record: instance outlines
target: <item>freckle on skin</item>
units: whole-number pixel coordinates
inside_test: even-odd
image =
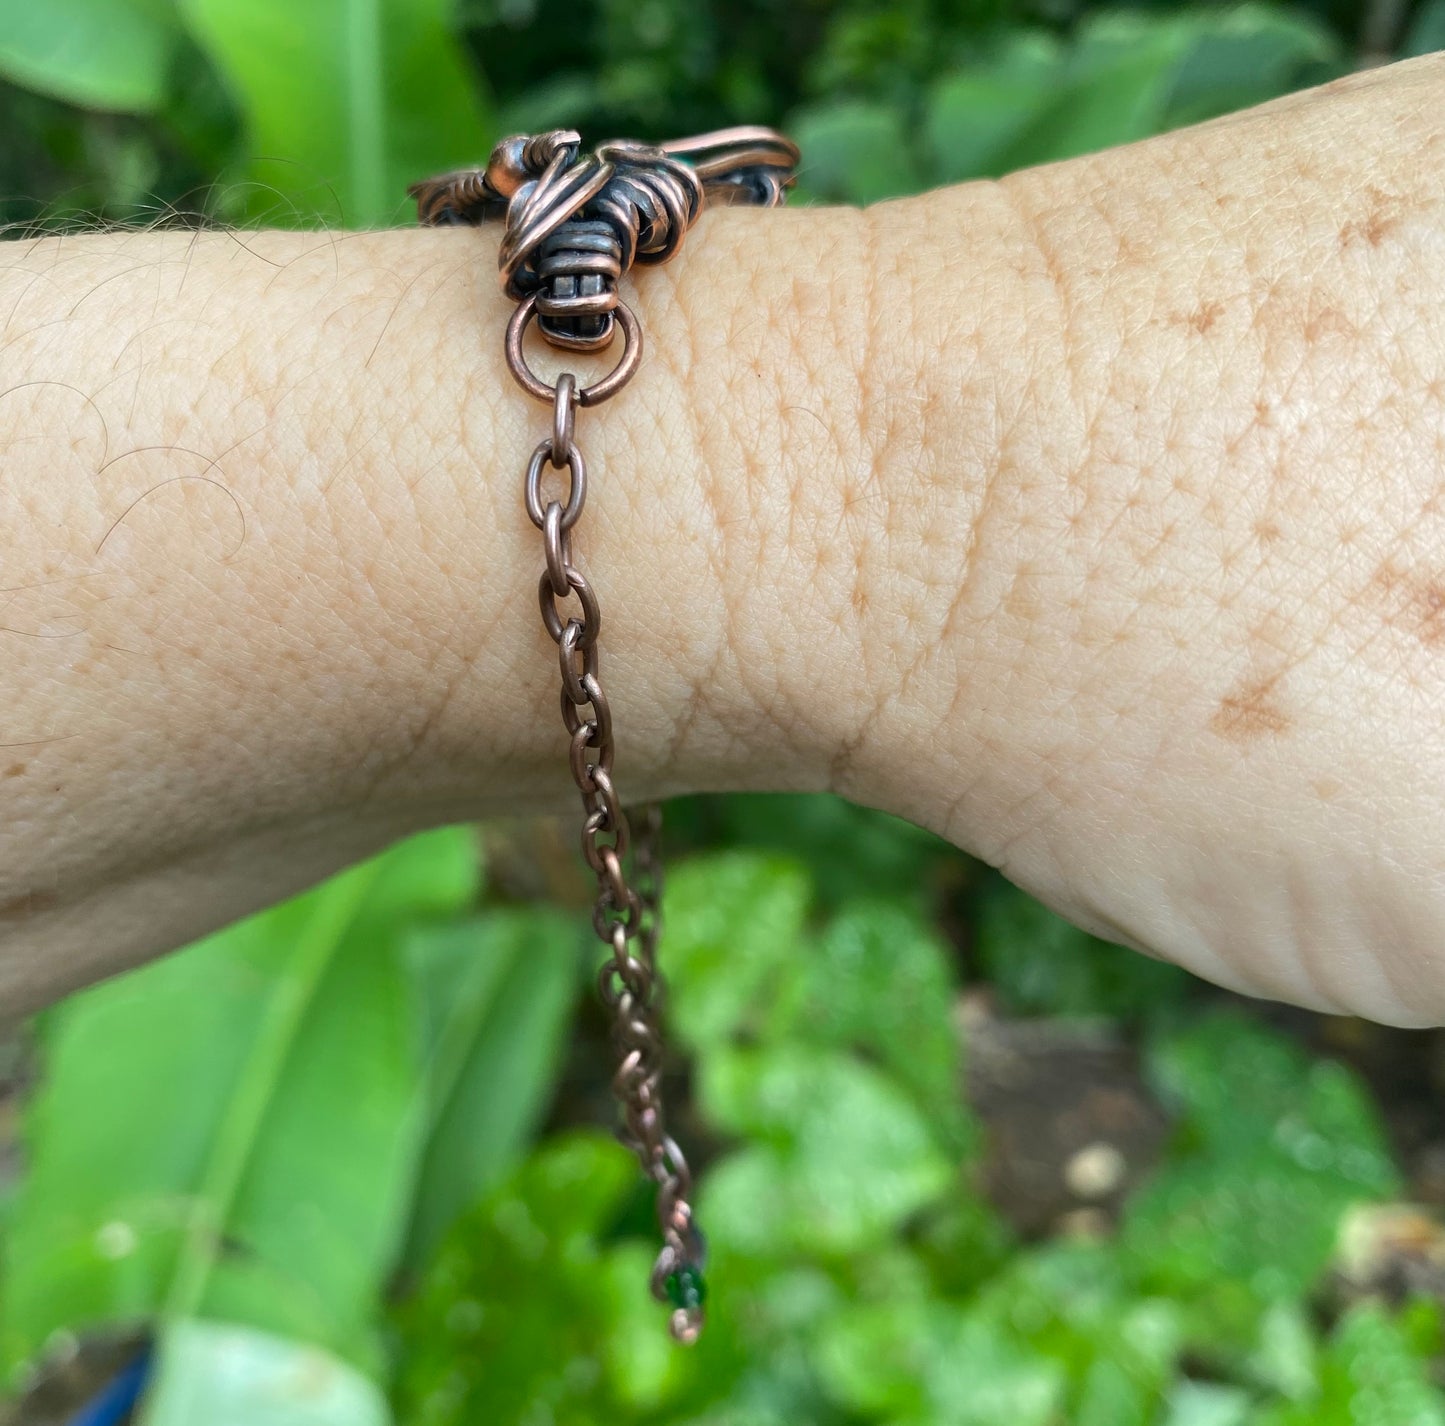
[[[1254,533],[1264,543],[1273,543],[1281,537],[1282,531],[1277,522],[1271,519],[1257,521],[1254,526]]]
[[[1386,603],[1385,621],[1389,626],[1408,630],[1427,648],[1445,648],[1445,575],[1438,573],[1419,573],[1402,569],[1387,561],[1377,571],[1371,584]]]
[[[1324,801],[1332,801],[1341,790],[1342,786],[1337,780],[1329,778],[1321,778],[1313,781],[1311,785],[1317,796]]]
[[[1357,328],[1338,309],[1327,307],[1310,317],[1305,324],[1304,333],[1306,340],[1313,345],[1327,335],[1334,334],[1345,336],[1354,336]]]
[[[26,771],[27,764],[23,762],[19,762],[11,765],[6,769],[4,776],[8,778],[12,778],[20,776]]]
[[[1340,230],[1340,244],[1342,248],[1348,248],[1362,241],[1372,247],[1379,247],[1384,240],[1401,222],[1401,204],[1374,186],[1366,190],[1371,206],[1365,218],[1348,221]]]
[[[1219,736],[1240,744],[1249,743],[1264,735],[1285,733],[1293,722],[1274,700],[1273,695],[1278,681],[1277,677],[1246,680],[1235,691],[1223,697],[1210,721],[1210,729]]]
[[[1216,323],[1225,310],[1224,304],[1216,299],[1202,303],[1193,312],[1175,319],[1198,334],[1202,335],[1208,332]]]

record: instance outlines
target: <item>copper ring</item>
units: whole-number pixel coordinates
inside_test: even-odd
[[[560,524],[562,533],[569,532],[581,515],[586,499],[587,479],[585,462],[575,442],[568,447],[563,461],[557,468],[567,468],[569,475],[569,489]],[[544,467],[551,462],[552,449],[550,440],[544,439],[536,447],[530,460],[524,483],[524,504],[529,518],[538,529],[546,531],[546,509],[543,505],[541,483]]]
[[[570,372],[563,372],[558,376],[554,391],[554,408],[551,447],[551,462],[557,469],[567,463],[567,454],[575,443],[574,436],[576,401],[576,384],[574,375]]]
[[[637,370],[642,355],[642,338],[640,324],[627,304],[619,302],[613,314],[622,327],[625,343],[623,355],[610,373],[591,385],[579,388],[576,394],[577,403],[585,407],[599,404],[614,395],[628,383]],[[536,314],[537,293],[531,293],[518,304],[508,323],[505,340],[505,356],[511,373],[525,391],[538,400],[552,404],[556,402],[557,386],[542,381],[529,367],[523,351],[523,340],[528,326]],[[543,444],[550,453],[550,439]]]

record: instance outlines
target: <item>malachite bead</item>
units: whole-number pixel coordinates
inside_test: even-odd
[[[693,1266],[683,1266],[669,1275],[665,1281],[665,1289],[668,1299],[675,1307],[685,1310],[693,1310],[701,1307],[706,1300],[706,1286],[701,1272]]]

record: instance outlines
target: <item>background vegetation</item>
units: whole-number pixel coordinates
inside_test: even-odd
[[[644,1285],[651,1250],[646,1193],[609,1133],[605,1031],[586,991],[592,960],[571,836],[544,826],[435,832],[151,967],[72,998],[7,1049],[0,1347],[14,1422],[111,1426],[143,1383],[146,1426],[542,1426],[546,1423],[886,1423],[890,1426],[1445,1426],[1442,1342],[1445,1052],[1440,1035],[1405,1035],[1242,1003],[1074,931],[951,850],[899,823],[824,798],[694,800],[670,809],[677,864],[667,899],[672,1018],[693,1100],[681,1128],[704,1160],[700,1197],[713,1248],[710,1332],[691,1354],[671,1348]],[[1384,57],[1445,46],[1445,0],[1101,8],[1084,0],[897,0],[890,4],[763,0],[0,0],[0,217],[10,221],[399,222],[408,179],[483,156],[500,133],[554,123],[655,137],[749,119],[786,123],[805,146],[804,198],[865,201],[1114,143],[1241,106]]]

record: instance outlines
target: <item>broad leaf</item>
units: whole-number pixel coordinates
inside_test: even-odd
[[[786,1043],[802,1038],[824,1045],[854,1049],[886,1068],[896,1082],[908,1089],[950,1146],[961,1147],[967,1142],[961,1105],[962,1088],[959,1043],[953,1017],[955,990],[947,949],[924,920],[909,909],[882,900],[848,904],[828,923],[802,958],[799,977],[780,1000],[769,1038]]]
[[[1005,168],[1016,168],[1092,152],[1157,133],[1162,128],[1176,68],[1188,46],[1188,38],[1178,24],[1162,24],[1131,15],[1107,17],[1089,24],[1062,75],[1054,97],[998,157]]]
[[[1177,1368],[1183,1337],[1182,1314],[1172,1302],[1138,1293],[1124,1276],[1116,1253],[1100,1243],[1057,1241],[1022,1254],[996,1274],[983,1290],[977,1311],[1003,1331],[1017,1336],[1068,1372],[1070,1400],[1065,1419],[1080,1426],[1152,1426],[1162,1392]]]
[[[363,226],[392,222],[407,212],[407,183],[440,170],[485,160],[493,136],[479,81],[449,32],[451,5],[443,0],[284,0],[176,0],[192,32],[229,83],[246,117],[251,178],[256,185],[243,212],[277,221],[325,220]]]
[[[1184,1163],[1163,1172],[1136,1194],[1129,1206],[1122,1246],[1145,1289],[1183,1298],[1204,1299],[1217,1324],[1252,1331],[1256,1304],[1301,1297],[1313,1287],[1329,1263],[1341,1214],[1356,1196],[1349,1186],[1303,1171],[1275,1153],[1236,1152],[1223,1159]]]
[[[925,136],[934,172],[939,181],[951,182],[984,176],[999,176],[1004,170],[1007,152],[1055,95],[1062,59],[1058,42],[1050,35],[1021,32],[1011,36],[998,52],[976,65],[942,79],[931,94],[926,111]]]
[[[49,1027],[44,1079],[25,1126],[30,1161],[7,1240],[5,1315],[7,1354],[12,1361],[33,1356],[53,1330],[153,1317],[223,1316],[312,1341],[364,1362],[372,1357],[370,1326],[377,1290],[398,1246],[419,1144],[417,1008],[400,952],[400,924],[420,914],[458,911],[475,894],[475,857],[469,832],[451,829],[424,836],[156,964],[73,998],[56,1011]]]
[[[837,1315],[826,1327],[816,1359],[826,1389],[837,1404],[868,1419],[917,1423],[949,1422],[951,1426],[1051,1426],[1061,1420],[1066,1378],[1060,1364],[1032,1351],[1006,1329],[940,1301],[923,1301],[854,1308]]]
[[[1265,1148],[1307,1173],[1330,1179],[1358,1197],[1385,1197],[1398,1189],[1399,1181],[1378,1114],[1361,1082],[1344,1065],[1306,1055],[1295,1042],[1242,1015],[1216,1014],[1158,1040],[1149,1057],[1150,1074],[1162,1094],[1180,1110],[1210,1153],[1222,1157]]]
[[[682,1042],[694,1048],[709,1048],[735,1035],[752,1033],[769,1017],[781,987],[801,973],[810,887],[805,872],[794,862],[781,858],[741,852],[692,859],[679,866],[666,885],[663,954],[669,986],[669,1022]]]
[[[172,1324],[160,1340],[155,1378],[143,1406],[138,1426],[306,1426],[389,1426],[391,1415],[379,1389],[366,1378],[324,1351],[249,1328],[189,1319]]]
[[[411,1269],[420,1266],[461,1211],[487,1192],[511,1165],[535,1127],[551,1083],[580,983],[579,926],[575,919],[542,909],[491,912],[475,920],[419,933],[409,946],[409,959],[422,987],[427,1023],[426,1144],[413,1193],[405,1261]]]
[[[1308,15],[1260,4],[1246,3],[1218,13],[1185,18],[1195,31],[1174,74],[1165,122],[1170,127],[1201,121],[1261,102],[1307,83],[1319,83],[1340,70],[1342,57],[1339,44],[1328,29]]]
[[[1428,0],[1416,12],[1401,52],[1401,57],[1412,57],[1445,49],[1445,0]]]
[[[471,1426],[482,1422],[508,1426],[547,1419],[575,1426],[596,1426],[619,1419],[615,1411],[594,1412],[602,1346],[612,1302],[607,1258],[598,1240],[616,1219],[637,1183],[636,1161],[620,1146],[599,1134],[572,1134],[545,1145],[451,1230],[416,1292],[396,1310],[402,1350],[394,1398],[398,1418],[412,1426]],[[665,1335],[665,1327],[654,1313],[652,1327]],[[645,1271],[633,1290],[645,1293]]]
[[[803,111],[793,117],[791,129],[804,155],[799,181],[809,195],[833,200],[866,203],[915,191],[921,185],[911,158],[913,147],[905,135],[901,115],[890,106],[869,101],[845,100]]]
[[[1310,1292],[1328,1268],[1343,1213],[1354,1203],[1392,1194],[1399,1185],[1374,1108],[1353,1076],[1340,1065],[1311,1059],[1286,1038],[1240,1016],[1215,1015],[1159,1041],[1151,1055],[1152,1076],[1183,1117],[1183,1150],[1131,1199],[1122,1225],[1121,1248],[1140,1286],[1191,1304],[1196,1349],[1244,1371],[1258,1350],[1268,1314]]]
[[[1338,1326],[1324,1356],[1319,1394],[1304,1402],[1262,1413],[1257,1419],[1260,1426],[1355,1426],[1366,1421],[1371,1426],[1445,1426],[1445,1395],[1432,1381],[1428,1354],[1418,1350],[1400,1324],[1376,1304],[1364,1304],[1351,1311]]]
[[[145,113],[159,108],[166,96],[168,71],[181,37],[169,0],[0,0],[0,74],[18,84],[84,106],[126,113]]]
[[[668,841],[689,845],[747,848],[754,852],[781,853],[806,868],[819,903],[828,908],[867,894],[916,901],[920,907],[931,904],[941,869],[966,874],[973,865],[962,853],[935,835],[897,817],[829,794],[777,793],[742,793],[681,798],[667,804]]]
[[[719,1242],[744,1253],[853,1253],[888,1238],[911,1215],[940,1197],[953,1179],[953,1167],[910,1098],[879,1071],[845,1056],[801,1049],[716,1053],[704,1066],[698,1093],[702,1109],[719,1125],[760,1140],[714,1166],[703,1187],[703,1212]]]
[[[1166,1413],[1160,1426],[1247,1426],[1251,1419],[1251,1399],[1249,1393],[1237,1388],[1185,1380],[1179,1381],[1169,1395]]]

